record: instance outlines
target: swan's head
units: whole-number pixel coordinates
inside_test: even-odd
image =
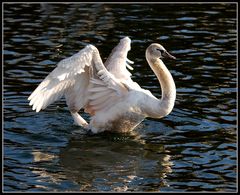
[[[155,43],[151,44],[148,48],[147,47],[146,54],[152,57],[153,58],[159,58],[161,59],[166,58],[175,59],[177,58],[171,55],[171,54],[167,52],[165,48],[161,45],[157,43]]]

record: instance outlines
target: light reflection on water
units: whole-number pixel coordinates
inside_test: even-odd
[[[158,4],[154,5],[112,4],[25,4],[4,4],[4,163],[4,191],[11,191],[236,191],[236,80],[236,4]],[[177,90],[177,98],[173,112],[162,120],[147,119],[136,129],[135,134],[113,134],[105,133],[93,136],[85,135],[82,129],[75,127],[63,99],[40,113],[34,113],[28,105],[27,97],[60,60],[75,53],[89,43],[97,46],[103,59],[106,59],[111,50],[123,36],[129,36],[132,40],[132,49],[127,57],[134,62],[133,79],[143,87],[151,90],[155,96],[160,97],[160,88],[157,79],[147,64],[144,56],[145,50],[150,43],[159,42],[174,55],[178,57],[176,61],[164,61],[175,79]],[[88,115],[82,115],[88,119]]]

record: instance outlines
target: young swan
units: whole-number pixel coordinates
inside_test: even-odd
[[[170,58],[175,59],[175,57],[169,54],[160,44],[154,43],[149,46],[146,51],[146,59],[159,81],[161,86],[162,96],[160,100],[153,96],[151,92],[142,88],[135,82],[131,78],[131,74],[126,68],[133,69],[128,63],[134,63],[127,59],[127,54],[130,49],[131,40],[125,36],[112,51],[104,66],[98,50],[98,49],[92,45],[87,46],[74,55],[59,62],[56,67],[38,86],[28,99],[36,112],[38,112],[62,97],[65,96],[67,104],[76,124],[85,128],[89,129],[94,133],[105,131],[112,131],[125,132],[133,130],[145,117],[160,118],[169,114],[173,109],[176,96],[176,89],[174,81],[170,73],[162,61],[163,58]],[[77,113],[81,108],[92,116],[89,124]]]

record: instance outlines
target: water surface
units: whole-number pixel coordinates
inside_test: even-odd
[[[3,11],[4,58],[3,62],[4,80],[4,111],[4,157],[3,161],[4,169],[3,186],[5,191],[32,191],[36,192],[45,191],[63,192],[76,191],[170,191],[176,192],[197,191],[236,191],[237,168],[236,157],[236,145],[237,139],[236,130],[236,85],[237,57],[236,4],[224,3],[200,4],[62,4],[32,4],[28,3],[10,4],[5,3]],[[89,43],[94,44],[99,50],[104,61],[112,49],[124,35],[132,39],[132,48],[127,57],[135,62],[132,78],[144,88],[150,90],[157,97],[162,96],[157,79],[147,64],[144,55],[149,44],[159,42],[171,53],[177,57],[176,61],[164,61],[172,74],[177,88],[177,97],[174,109],[167,117],[160,119],[147,119],[131,134],[102,133],[94,136],[86,135],[82,129],[73,125],[73,120],[66,106],[64,98],[38,113],[33,112],[28,105],[27,97],[55,66],[57,62],[77,52]],[[88,120],[89,116],[82,113]]]

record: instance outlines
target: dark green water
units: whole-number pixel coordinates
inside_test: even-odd
[[[3,8],[4,57],[3,62],[4,80],[4,114],[4,151],[4,166],[3,183],[4,191],[33,191],[37,192],[44,191],[166,191],[182,192],[191,191],[236,191],[237,169],[236,97],[237,93],[237,35],[236,4],[219,3],[211,4],[53,4],[5,4]],[[175,106],[171,114],[159,120],[147,119],[131,134],[118,134],[104,133],[92,136],[85,134],[81,128],[76,127],[63,99],[39,113],[34,113],[28,105],[27,97],[55,66],[57,62],[77,52],[90,42],[98,48],[103,59],[106,59],[111,50],[123,36],[129,36],[132,40],[132,49],[129,53],[128,58],[134,61],[133,79],[144,88],[151,90],[158,98],[161,92],[158,81],[145,60],[145,50],[152,42],[159,42],[176,57],[177,61],[164,61],[175,79],[177,90],[177,97]]]

